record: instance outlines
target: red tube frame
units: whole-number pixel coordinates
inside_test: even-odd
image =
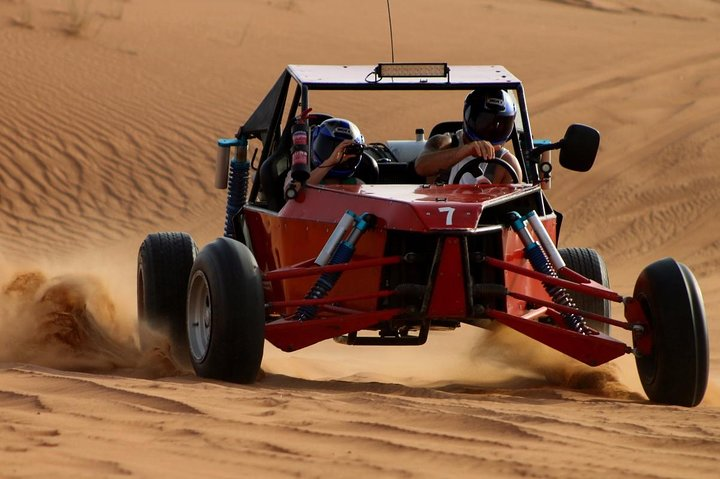
[[[364,299],[388,297],[397,293],[390,290],[381,290],[377,292],[320,299],[301,299],[271,302],[265,305],[269,308],[292,307],[307,305],[319,306],[326,312],[330,311],[340,315],[335,317],[322,317],[312,320],[302,321],[281,317],[266,324],[266,336],[270,342],[285,351],[293,351],[323,340],[364,329],[407,312],[401,308],[372,311],[359,311],[330,304]],[[569,269],[559,272],[572,280],[554,277],[492,257],[484,257],[483,261],[490,266],[599,298],[625,304],[625,322],[511,291],[505,293],[511,297],[542,306],[551,317],[562,312],[574,313],[633,332],[633,340],[639,352],[645,353],[651,350],[652,346],[648,323],[641,308],[636,306],[633,298],[624,298],[608,288]],[[544,344],[590,365],[597,366],[634,350],[623,342],[602,334],[592,335],[583,335],[563,327],[544,324],[530,318],[533,312],[523,316],[517,316],[488,308],[486,315]],[[351,262],[317,267],[311,260],[264,273],[263,280],[275,281],[322,274],[328,272],[340,272],[401,263],[402,256],[358,259]]]

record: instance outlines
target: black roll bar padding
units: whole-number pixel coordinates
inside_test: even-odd
[[[260,140],[263,146],[258,165],[248,199],[248,203],[254,203],[257,199],[257,195],[260,188],[260,180],[259,182],[260,169],[275,148],[280,142],[281,137],[280,126],[283,110],[287,101],[287,93],[290,86],[290,76],[286,71],[284,75],[279,78],[277,83],[281,83],[277,101],[269,124],[264,138],[260,135]],[[250,137],[244,133],[245,125],[241,126],[236,135],[239,138],[241,134]],[[296,97],[298,96],[297,92],[293,98],[293,103],[297,104]]]
[[[532,134],[523,85],[519,83],[516,87],[521,116],[521,122],[523,126],[522,137],[520,142],[523,150],[525,150],[520,152],[522,156],[521,166],[523,170],[523,175],[525,180],[533,184],[537,184],[540,180],[538,172],[536,167],[530,168],[528,166],[529,156],[532,149]],[[518,133],[518,137],[520,137],[519,132]]]

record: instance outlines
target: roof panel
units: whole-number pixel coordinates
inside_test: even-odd
[[[520,80],[511,73],[505,67],[498,65],[475,66],[461,65],[449,65],[449,78],[388,78],[376,79],[374,72],[376,65],[288,65],[287,70],[298,82],[304,84],[313,89],[343,88],[347,89],[368,88],[388,89],[421,88],[434,89],[455,88],[466,88],[481,85],[498,85],[513,86],[521,84]]]

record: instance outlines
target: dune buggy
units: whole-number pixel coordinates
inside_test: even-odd
[[[708,377],[708,345],[702,297],[695,279],[687,266],[665,257],[641,271],[632,296],[622,296],[609,288],[606,265],[597,251],[585,247],[557,248],[562,219],[546,195],[552,170],[549,151],[559,150],[559,165],[577,171],[589,171],[596,157],[600,136],[592,127],[573,123],[558,142],[533,138],[523,84],[502,66],[459,66],[391,63],[368,66],[289,65],[233,139],[219,139],[215,185],[227,191],[224,235],[199,250],[188,233],[168,232],[149,234],[140,247],[138,259],[138,320],[167,331],[177,352],[190,360],[198,376],[252,384],[260,369],[265,339],[283,351],[294,351],[330,338],[347,345],[422,345],[432,330],[450,330],[466,325],[485,327],[498,322],[593,367],[627,354],[634,354],[642,384],[650,401],[694,407],[703,399]],[[306,186],[311,129],[329,116],[315,110],[325,92],[457,92],[461,94],[484,87],[503,88],[515,96],[518,112],[510,142],[523,170],[523,183],[469,185],[428,183],[415,173],[413,163],[425,144],[424,128],[406,138],[366,144],[357,174],[364,184]],[[438,121],[429,134],[460,129],[461,121]],[[610,327],[630,331],[631,345],[610,336]],[[610,318],[610,302],[623,304],[625,320]],[[252,158],[248,158],[249,143],[257,145]],[[285,176],[296,179],[287,188]]]

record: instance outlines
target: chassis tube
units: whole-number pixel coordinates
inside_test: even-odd
[[[588,284],[580,284],[573,281],[552,277],[536,271],[498,259],[487,256],[482,260],[491,266],[504,270],[510,271],[548,283],[597,297],[620,303],[625,303],[624,298],[617,293],[598,284],[594,285]]]
[[[633,326],[628,323],[620,321],[577,308],[572,308],[552,302],[546,301],[519,293],[515,292],[509,291],[508,296],[541,306],[562,312],[580,314],[585,318],[612,325],[622,329],[631,330]]]
[[[263,279],[267,281],[282,280],[293,278],[310,276],[329,272],[346,271],[401,263],[404,259],[399,256],[393,256],[389,257],[383,257],[358,260],[347,263],[323,266],[296,266],[277,269],[264,273]]]

